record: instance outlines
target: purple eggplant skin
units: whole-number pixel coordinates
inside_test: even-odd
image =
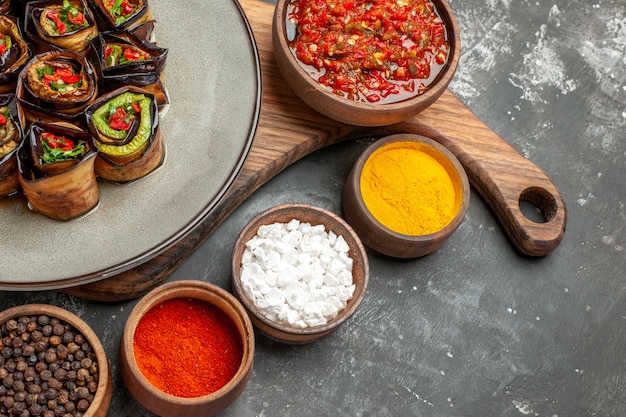
[[[88,132],[71,125],[63,123],[50,123],[39,121],[32,124],[25,138],[18,149],[18,161],[19,179],[22,191],[28,202],[29,208],[54,220],[65,221],[80,217],[94,210],[99,204],[99,191],[94,167],[97,151],[95,140]],[[37,141],[42,130],[48,131],[71,138],[76,141],[85,141],[87,150],[73,163],[59,165],[52,169],[42,169],[39,158]]]
[[[20,187],[18,176],[17,153],[18,148],[23,139],[23,130],[19,118],[17,106],[14,94],[2,94],[0,97],[0,108],[8,108],[10,116],[6,123],[11,125],[11,131],[9,136],[0,136],[0,199],[12,196],[19,193]],[[14,144],[10,145],[13,149],[7,152],[2,152],[2,149],[5,145],[9,150],[9,141],[17,142],[17,146]],[[1,132],[5,128],[0,128]]]
[[[0,58],[0,93],[14,93],[19,74],[30,58],[31,56],[31,51],[27,43],[23,38],[19,23],[16,18],[4,15],[0,15],[0,32],[11,37],[13,45],[5,55]]]

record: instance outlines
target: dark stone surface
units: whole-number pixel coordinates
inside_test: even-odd
[[[451,89],[487,124],[516,149],[546,171],[563,195],[569,213],[564,242],[548,257],[533,259],[518,255],[481,199],[474,193],[465,222],[443,247],[428,257],[406,261],[390,260],[369,250],[371,267],[370,286],[360,310],[336,333],[314,345],[284,346],[258,336],[253,374],[245,392],[222,416],[463,416],[620,417],[626,415],[626,229],[626,128],[626,3],[622,0],[576,1],[451,0],[462,32],[462,59]],[[239,231],[256,213],[282,202],[307,202],[341,213],[341,190],[353,162],[371,140],[360,139],[326,148],[295,164],[255,193],[167,280],[198,279],[229,288],[231,248]],[[83,300],[57,292],[0,293],[1,307],[40,301],[64,307],[78,314],[97,331],[109,355],[115,379],[115,393],[108,416],[153,416],[133,400],[120,379],[116,352],[125,321],[135,302],[105,304]]]

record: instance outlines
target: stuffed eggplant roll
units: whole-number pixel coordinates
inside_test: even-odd
[[[98,150],[95,166],[97,176],[103,179],[115,182],[123,183],[136,180],[143,177],[158,168],[163,162],[165,155],[165,149],[160,132],[158,108],[154,96],[144,90],[130,86],[107,93],[85,111],[89,131],[96,139]]]
[[[100,17],[100,20],[108,30],[121,29],[132,29],[152,19],[152,14],[147,0],[88,0],[92,3],[94,12]]]
[[[74,122],[82,117],[82,113],[87,106],[94,102],[97,97],[97,81],[95,73],[90,63],[85,57],[70,51],[50,51],[36,56],[31,60],[20,74],[17,85],[16,93],[19,103],[24,110],[26,119],[30,122],[40,119],[51,121],[57,120]]]
[[[67,123],[50,123],[38,121],[32,124],[18,151],[19,180],[30,209],[56,220],[69,220],[86,214],[96,208],[99,202],[99,192],[94,167],[97,150],[93,137],[87,132]]]
[[[164,72],[168,50],[160,47],[153,43],[145,41],[129,31],[111,31],[101,33],[91,41],[91,47],[90,58],[94,65],[102,90],[111,91],[129,85],[136,86],[149,91],[155,97],[160,108],[169,102],[163,84]]]
[[[1,14],[0,19],[0,93],[14,93],[18,76],[21,71],[30,57],[30,50],[26,43],[22,37],[17,21],[10,17]]]
[[[17,150],[22,140],[22,129],[17,114],[17,109],[14,96],[7,94],[5,95],[0,95],[0,198],[8,197],[14,194],[18,193],[20,187],[18,178],[17,157]]]
[[[38,53],[45,52],[52,49],[66,49],[85,56],[88,52],[89,41],[98,34],[98,27],[90,10],[84,0],[41,0],[27,3],[25,11],[26,20],[25,31],[29,39],[36,44]]]

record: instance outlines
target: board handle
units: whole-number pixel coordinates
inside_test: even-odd
[[[435,104],[408,121],[386,128],[387,133],[407,132],[420,134],[432,138],[448,148],[462,164],[474,189],[478,192],[490,208],[516,248],[523,254],[536,257],[547,255],[557,248],[564,236],[567,215],[565,204],[559,191],[544,171],[519,153],[478,118],[450,90],[446,91]],[[521,203],[527,203],[537,208],[541,215],[543,221],[533,220],[526,216],[522,210]]]

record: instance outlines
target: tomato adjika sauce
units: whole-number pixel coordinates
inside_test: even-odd
[[[292,0],[287,16],[291,50],[306,70],[323,85],[329,87],[335,93],[353,100],[369,103],[386,103],[397,102],[423,93],[441,71],[447,60],[450,47],[447,40],[446,29],[432,1],[428,0]]]

